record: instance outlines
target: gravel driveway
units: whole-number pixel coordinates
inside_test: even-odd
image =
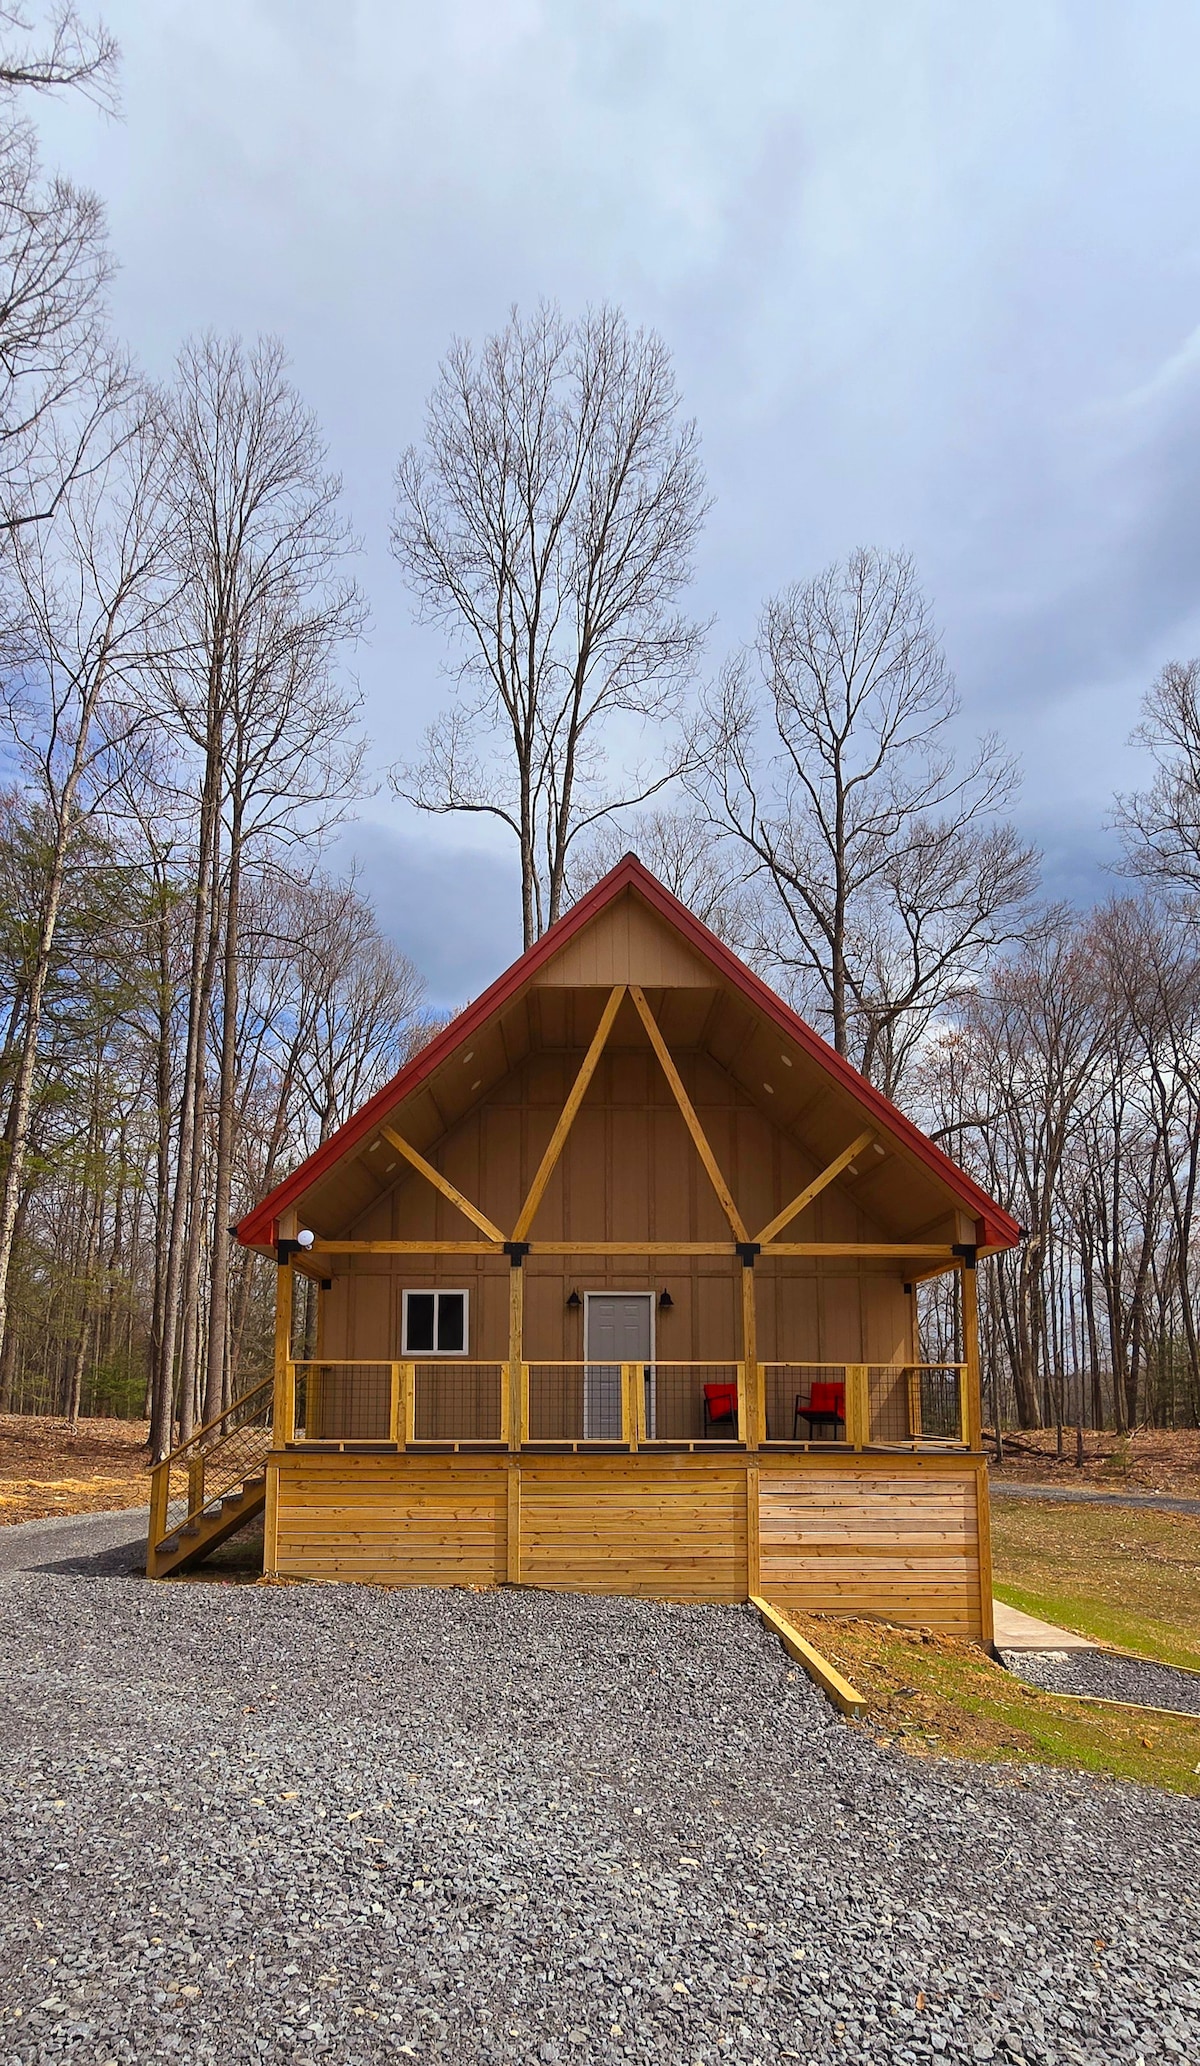
[[[1096,1697],[1167,1709],[1200,1716],[1200,1675],[1153,1661],[1095,1649],[1066,1652],[1002,1652],[1003,1661],[1012,1672],[1047,1691],[1085,1697]],[[1200,1757],[1200,1733],[1196,1751]]]
[[[130,1516],[102,1523],[7,1532],[0,1549],[3,1811],[0,1833],[0,2066],[44,2060],[229,2062],[522,2061],[920,2061],[1195,2061],[1199,2056],[1200,1804],[1127,1786],[910,1759],[839,1722],[749,1611],[544,1595],[152,1583],[130,1576]]]

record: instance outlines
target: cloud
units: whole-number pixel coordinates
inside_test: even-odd
[[[1026,826],[1052,832],[1061,880],[1091,881],[1111,790],[1136,776],[1124,747],[1142,691],[1166,658],[1200,647],[1200,416],[1197,78],[1200,14],[1187,0],[1137,10],[1115,1],[1026,0],[990,11],[920,0],[889,10],[874,0],[761,0],[740,9],[718,0],[459,0],[354,0],[333,14],[318,0],[105,0],[125,52],[124,122],[110,125],[68,100],[39,112],[51,155],[107,197],[120,269],[113,296],[118,324],[153,373],[165,373],[181,337],[200,326],[281,333],[328,434],[362,538],[375,628],[359,667],[381,762],[407,752],[448,691],[441,638],[416,629],[386,543],[391,475],[451,334],[486,332],[513,301],[616,299],[668,337],[718,496],[700,556],[696,613],[717,616],[711,659],[750,632],[763,596],[863,542],[911,549],[934,600],[971,725],[1005,730],[1027,760]],[[428,840],[382,802],[360,845],[374,883],[450,1001],[508,955],[515,923],[515,876],[468,844]]]
[[[367,819],[349,828],[327,858],[333,873],[355,869],[359,885],[374,905],[382,929],[426,976],[431,1006],[455,1011],[483,990],[521,951],[519,870],[508,853],[464,845],[436,829],[407,830]]]

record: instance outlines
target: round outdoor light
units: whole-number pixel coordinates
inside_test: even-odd
[[[306,1229],[299,1231],[297,1237],[297,1245],[304,1250],[311,1249],[314,1243],[315,1235],[311,1230]]]

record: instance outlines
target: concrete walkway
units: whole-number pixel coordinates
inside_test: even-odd
[[[1200,1516],[1200,1500],[1159,1493],[1110,1492],[1083,1487],[1035,1484],[989,1476],[989,1487],[992,1498],[1012,1497],[1063,1503],[1090,1503],[1112,1507],[1138,1507]]]
[[[1050,1653],[1093,1650],[1098,1647],[1089,1639],[1034,1617],[995,1598],[993,1605],[995,1647],[1003,1652]]]

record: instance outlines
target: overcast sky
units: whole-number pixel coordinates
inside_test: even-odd
[[[152,373],[166,374],[181,338],[202,327],[282,336],[299,386],[320,415],[363,547],[374,629],[357,662],[378,766],[409,749],[446,692],[438,638],[414,631],[386,538],[392,473],[452,333],[477,337],[545,294],[572,312],[605,297],[662,332],[674,353],[686,406],[699,420],[715,503],[698,561],[696,609],[716,616],[711,658],[751,633],[762,597],[862,543],[910,549],[933,600],[972,726],[1002,730],[1025,763],[1021,823],[1045,846],[1049,887],[1083,898],[1104,890],[1109,798],[1140,771],[1126,744],[1142,693],[1165,659],[1200,652],[1196,458],[1200,437],[1200,11],[1193,0],[1011,0],[986,10],[947,0],[459,0],[105,0],[124,53],[121,123],[66,103],[41,110],[46,156],[104,196],[120,271],[113,296],[118,327]],[[415,820],[380,792],[351,839],[385,923],[451,1005],[478,991],[519,946],[515,866],[478,831]]]

